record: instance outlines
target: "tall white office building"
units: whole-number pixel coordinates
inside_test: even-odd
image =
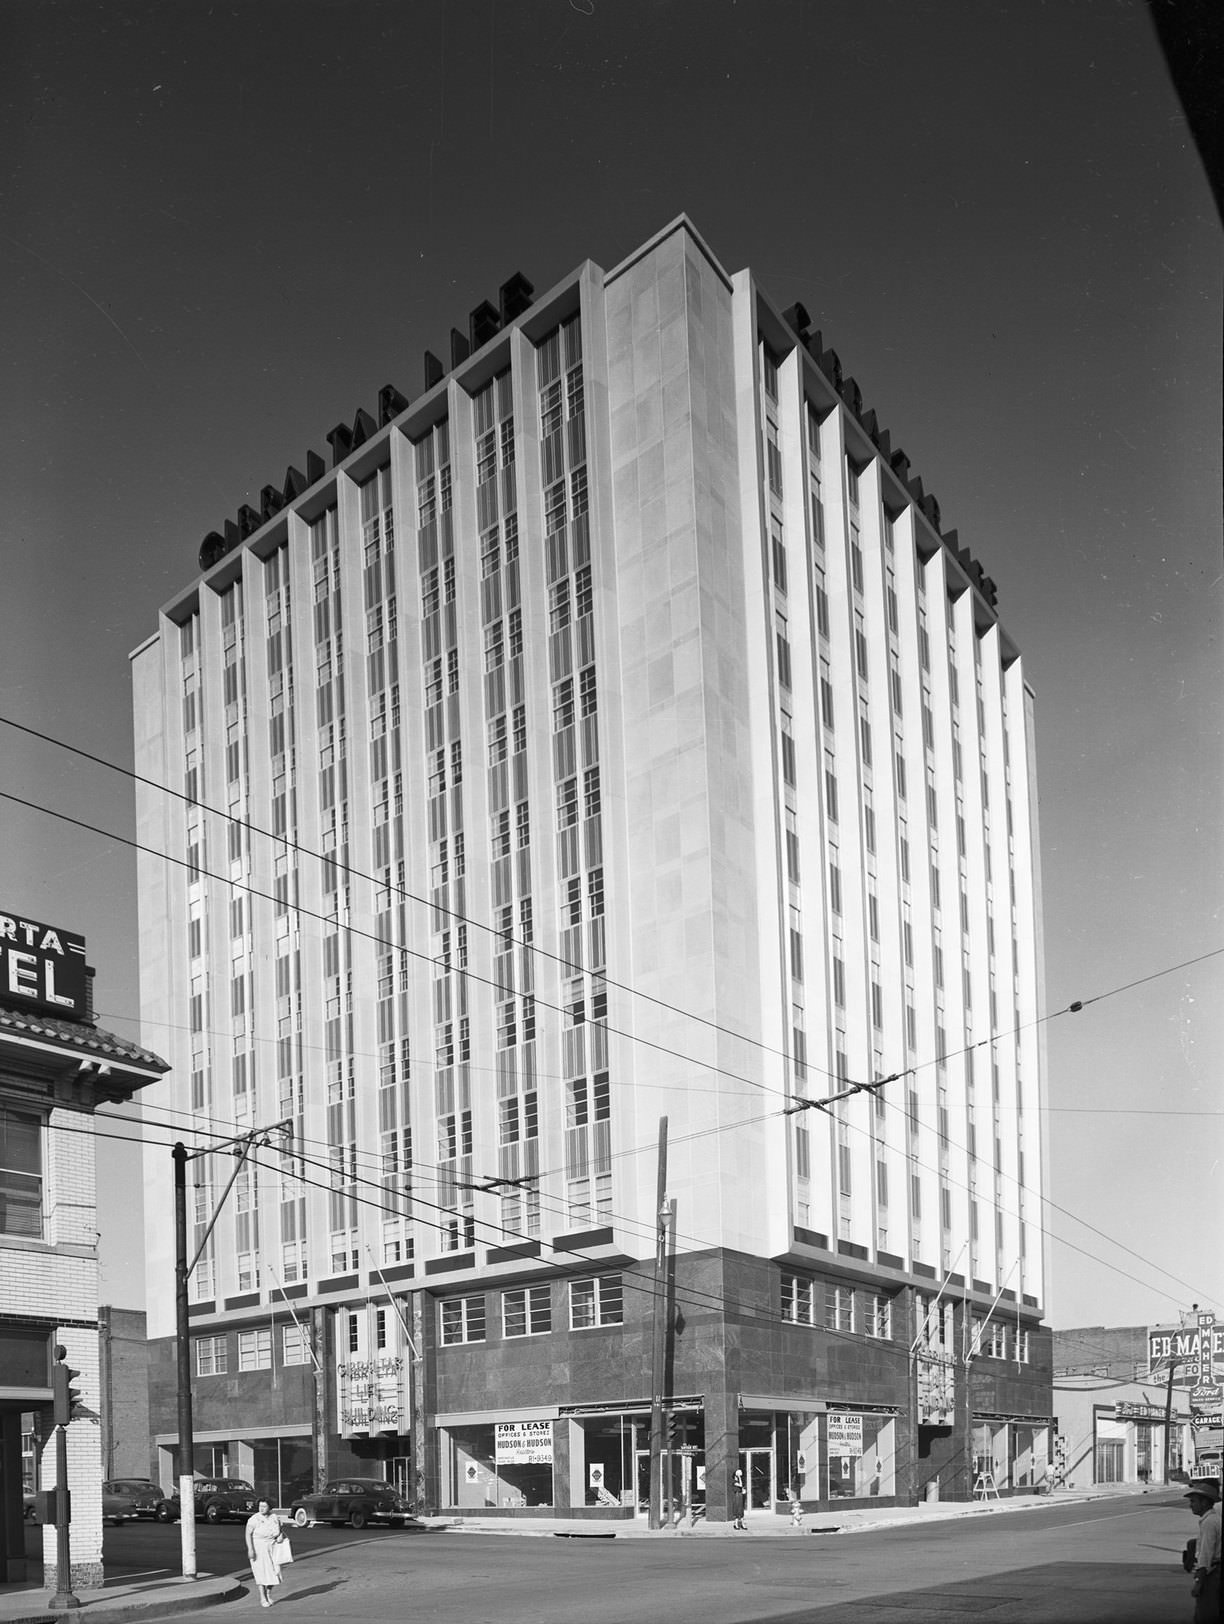
[[[392,1476],[430,1506],[630,1517],[644,1500],[655,1314],[663,1314],[676,1491],[723,1517],[737,1465],[755,1508],[873,1498],[1032,1488],[1047,1471],[1050,1340],[1042,1325],[1042,991],[1032,694],[986,578],[797,305],[780,314],[748,271],[729,276],[683,217],[607,273],[588,262],[540,298],[517,276],[477,312],[411,403],[391,387],[330,445],[201,548],[202,572],[165,606],[133,666],[140,840],[142,1002],[146,1041],[174,1063],[149,1104],[174,1113],[192,1152],[286,1123],[255,1145],[206,1236],[235,1164],[232,1148],[194,1160],[192,1305],[197,1467],[249,1477],[283,1503],[306,1478],[352,1470]],[[167,1471],[174,1455],[171,1187],[164,1150],[150,1150],[146,1181],[153,1422]],[[655,1288],[659,1120],[666,1117],[671,1285]]]

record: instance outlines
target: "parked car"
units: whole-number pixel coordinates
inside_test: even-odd
[[[118,1479],[105,1482],[103,1486],[104,1495],[111,1495],[116,1501],[125,1500],[129,1506],[131,1516],[135,1518],[154,1518],[158,1504],[165,1498],[160,1487],[148,1479]]]
[[[23,1519],[28,1522],[37,1522],[36,1496],[33,1490],[25,1490],[23,1494]]]
[[[117,1492],[114,1484],[109,1482],[102,1485],[102,1521],[117,1524],[136,1518],[132,1506],[132,1496],[126,1492]]]
[[[195,1480],[194,1490],[195,1513],[197,1520],[202,1517],[212,1525],[231,1519],[244,1519],[254,1513],[256,1506],[255,1492],[251,1483],[235,1478],[204,1478]],[[153,1513],[160,1522],[174,1522],[181,1518],[180,1495],[176,1494],[159,1500]]]
[[[369,1523],[405,1526],[416,1523],[408,1502],[401,1497],[393,1484],[374,1478],[347,1478],[327,1483],[322,1490],[302,1496],[291,1503],[288,1514],[300,1528],[312,1523],[348,1524],[359,1529]]]

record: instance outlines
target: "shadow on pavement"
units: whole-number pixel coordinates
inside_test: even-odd
[[[347,1583],[346,1579],[342,1578],[323,1583],[301,1588],[291,1588],[285,1587],[285,1594],[276,1598],[277,1603],[283,1602],[288,1603],[326,1594],[341,1587]]]
[[[1188,1580],[1176,1564],[1051,1563],[1049,1564],[978,1577],[961,1583],[943,1583],[918,1589],[884,1592],[855,1601],[819,1599],[820,1575],[814,1569],[811,1582],[816,1594],[792,1611],[776,1611],[778,1582],[762,1576],[762,1587],[770,1593],[770,1611],[753,1611],[750,1599],[743,1615],[744,1623],[765,1617],[773,1624],[918,1624],[949,1624],[958,1618],[992,1624],[1183,1624],[1193,1615]]]

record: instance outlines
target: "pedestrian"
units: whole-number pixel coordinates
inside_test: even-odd
[[[245,1540],[253,1578],[258,1589],[261,1606],[269,1607],[273,1605],[271,1590],[281,1584],[280,1567],[274,1556],[274,1547],[285,1538],[285,1531],[280,1520],[274,1513],[269,1499],[262,1497],[257,1501],[257,1510],[248,1520],[245,1526]]]
[[[734,1473],[731,1495],[731,1507],[733,1515],[733,1528],[743,1530],[747,1528],[744,1520],[745,1508],[745,1491],[742,1470],[736,1469]]]
[[[1213,1479],[1193,1481],[1184,1497],[1188,1500],[1191,1512],[1198,1518],[1199,1527],[1194,1556],[1192,1594],[1195,1599],[1194,1624],[1219,1624],[1221,1616],[1221,1509],[1219,1503],[1219,1486]]]

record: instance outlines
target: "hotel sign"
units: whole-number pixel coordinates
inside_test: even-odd
[[[16,1009],[78,1020],[86,1015],[85,937],[11,914],[0,913],[0,1004]]]

